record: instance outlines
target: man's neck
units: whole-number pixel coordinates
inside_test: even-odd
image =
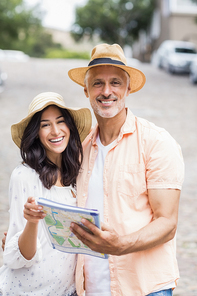
[[[117,138],[120,132],[120,130],[126,119],[126,109],[124,109],[118,113],[115,117],[111,118],[105,118],[101,117],[96,114],[95,115],[97,119],[99,128],[99,134],[101,143],[105,146],[109,145],[111,143]]]

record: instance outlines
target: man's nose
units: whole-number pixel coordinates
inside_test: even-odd
[[[112,93],[112,90],[110,84],[106,83],[103,87],[103,88],[102,92],[105,97],[109,97]]]

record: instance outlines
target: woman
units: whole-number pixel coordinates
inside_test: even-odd
[[[48,243],[40,221],[45,216],[42,212],[42,208],[36,204],[36,200],[40,197],[42,197],[71,205],[76,205],[76,199],[75,188],[76,178],[79,172],[83,156],[81,143],[89,132],[91,125],[91,114],[89,110],[85,108],[81,109],[72,109],[66,107],[62,97],[58,94],[50,92],[42,93],[35,97],[29,107],[29,112],[28,116],[18,123],[11,127],[12,137],[15,143],[20,149],[23,162],[13,171],[10,182],[9,196],[10,206],[10,220],[3,257],[4,257],[4,265],[0,270],[0,295],[49,295],[72,296],[77,295],[75,291],[75,281],[74,276],[76,261],[76,255],[60,252],[52,249]]]

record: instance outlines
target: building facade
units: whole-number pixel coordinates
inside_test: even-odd
[[[152,22],[150,28],[147,32],[141,32],[139,36],[139,41],[134,44],[133,49],[133,56],[143,61],[150,61],[151,55],[159,46],[163,41],[168,40],[177,40],[188,41],[192,42],[197,46],[197,4],[191,0],[157,0],[157,5],[155,10],[153,14]]]

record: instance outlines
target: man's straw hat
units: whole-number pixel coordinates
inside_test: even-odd
[[[56,93],[52,92],[43,92],[45,93],[41,93],[35,97],[29,106],[29,108],[28,115],[22,120],[18,123],[11,126],[11,132],[12,138],[15,144],[20,148],[21,142],[22,137],[25,129],[32,118],[34,114],[42,110],[48,106],[51,105],[55,105],[61,108],[68,110],[71,115],[73,118],[75,123],[78,130],[81,141],[83,141],[88,134],[91,128],[92,120],[91,113],[89,109],[87,108],[70,108],[66,107],[65,103],[62,96]]]
[[[90,69],[97,66],[108,65],[114,66],[120,68],[124,70],[129,74],[130,78],[130,85],[131,89],[130,93],[136,92],[140,90],[144,85],[146,80],[145,76],[142,72],[137,69],[127,66],[126,58],[122,49],[118,44],[108,45],[110,44],[99,44],[93,48],[90,61],[87,67],[82,67],[76,68],[69,70],[68,74],[71,79],[75,82],[82,86],[84,86],[84,80],[86,72]]]

